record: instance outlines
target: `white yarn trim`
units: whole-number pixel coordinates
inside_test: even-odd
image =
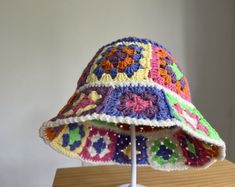
[[[95,82],[86,84],[80,87],[76,90],[76,93],[78,93],[82,91],[87,88],[92,87],[99,87],[103,86],[108,87],[110,86],[114,88],[118,86],[122,86],[120,87],[127,86],[135,86],[156,87],[158,89],[163,90],[168,93],[172,95],[177,98],[181,102],[188,105],[188,106],[195,107],[192,103],[186,100],[180,96],[176,93],[165,87],[151,80],[144,80],[140,81],[134,81],[136,82],[131,81],[119,82],[114,81],[110,82]]]

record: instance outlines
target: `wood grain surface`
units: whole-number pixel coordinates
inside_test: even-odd
[[[207,169],[200,170],[196,169],[191,169],[182,171],[166,172],[154,170],[149,167],[138,167],[138,183],[144,185],[148,187],[192,187],[235,187],[235,164],[229,161],[225,160],[226,161],[220,161],[216,163]],[[126,166],[88,166],[86,167],[67,168],[57,169],[53,185],[53,187],[113,187],[130,182],[130,167]]]

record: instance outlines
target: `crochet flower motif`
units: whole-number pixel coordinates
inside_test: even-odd
[[[90,141],[91,141],[91,145],[88,149],[91,156],[92,157],[96,156],[96,155],[100,157],[101,158],[102,158],[111,151],[108,149],[108,145],[109,146],[111,142],[109,136],[108,138],[107,134],[103,136],[102,136],[98,133],[96,134],[91,137],[89,137]]]
[[[142,99],[143,98],[135,94],[133,94],[130,100],[129,100],[125,103],[128,108],[132,108],[133,110],[134,111],[138,113],[139,112],[140,112],[149,107],[152,107],[153,103],[152,105],[152,101],[150,101]]]
[[[178,139],[181,148],[184,156],[186,159],[186,160],[185,164],[192,166],[202,166],[211,160],[211,151],[206,149],[202,142],[193,137],[191,137],[182,131],[177,131],[174,136]]]
[[[129,91],[128,91],[120,97],[120,103],[117,107],[118,110],[122,111],[124,115],[129,115],[134,112],[135,113],[139,114],[143,114],[150,118],[152,118],[156,112],[160,111],[159,110],[157,106],[158,105],[154,105],[157,101],[158,98],[145,92],[138,95]]]
[[[199,118],[196,114],[194,114],[187,110],[182,109],[179,104],[175,104],[174,107],[183,119],[184,120],[186,124],[191,125],[189,126],[195,130],[197,129],[203,132],[207,135],[208,135],[208,131],[207,127],[201,124]]]
[[[144,49],[134,44],[126,46],[127,45],[119,45],[115,47],[110,47],[105,50],[101,55],[101,58],[97,60],[96,65],[97,63],[97,67],[94,69],[93,73],[98,77],[96,78],[100,79],[104,73],[109,74],[110,74],[112,78],[116,77],[118,73],[124,73],[129,77],[130,77],[137,71],[141,68],[141,64],[140,66],[139,61],[143,56],[140,52]]]
[[[131,87],[120,87],[115,88],[109,98],[102,112],[109,115],[122,116],[128,116],[134,118],[165,120],[166,119],[173,118],[169,108],[169,104],[162,90],[157,89],[152,87],[137,86]]]
[[[154,161],[161,166],[164,164],[168,163],[173,164],[178,160],[180,156],[179,155],[176,150],[176,145],[167,137],[163,138],[161,138],[153,142],[152,147],[151,145],[151,150],[153,157],[152,155],[152,160]]]
[[[89,128],[90,130],[89,135],[83,150],[82,151],[80,155],[84,158],[88,160],[91,160],[95,162],[100,162],[100,161],[104,162],[107,161],[111,161],[112,158],[115,153],[116,138],[115,133],[106,129],[93,127],[94,126],[90,126]]]
[[[62,146],[65,147],[69,146],[69,149],[72,151],[79,147],[81,145],[81,141],[84,136],[85,136],[85,132],[84,131],[83,126],[79,125],[76,124],[78,123],[73,123],[75,124],[70,124],[68,125],[69,129],[69,133],[67,133],[63,134],[62,139]]]

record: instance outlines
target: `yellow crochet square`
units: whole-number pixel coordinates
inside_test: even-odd
[[[84,136],[80,139],[81,143],[80,146],[77,147],[73,150],[70,149],[69,146],[67,146],[63,145],[63,137],[64,135],[68,135],[70,133],[69,126],[66,126],[55,139],[51,142],[50,143],[51,146],[58,151],[73,158],[77,158],[79,153],[81,152],[86,142],[89,132],[89,130],[87,126],[82,125],[81,127],[82,127],[84,132]]]

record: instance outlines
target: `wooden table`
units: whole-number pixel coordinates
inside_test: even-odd
[[[138,183],[144,185],[148,187],[182,187],[186,186],[195,187],[235,187],[235,166],[232,162],[226,161],[220,161],[205,170],[194,170],[192,169],[183,171],[165,172],[154,170],[149,167],[138,167]],[[115,187],[118,185],[128,183],[130,182],[130,167],[126,166],[95,166],[93,167],[89,166],[85,167],[67,168],[57,169],[54,182],[53,187]]]

